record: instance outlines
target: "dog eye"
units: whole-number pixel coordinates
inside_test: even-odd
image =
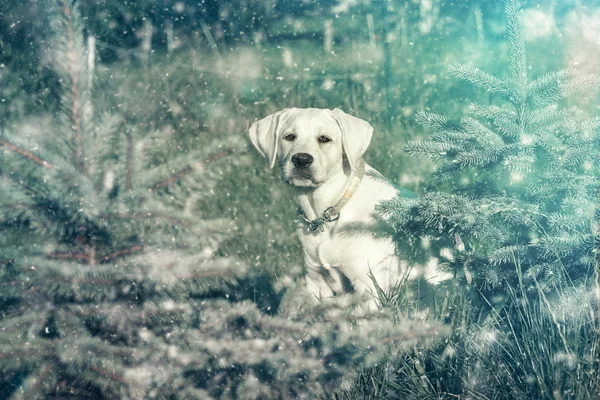
[[[285,140],[290,141],[294,141],[296,139],[296,135],[291,133],[284,136],[284,138]]]
[[[325,136],[321,136],[318,138],[318,142],[321,143],[326,143],[331,141],[331,139],[329,137]]]

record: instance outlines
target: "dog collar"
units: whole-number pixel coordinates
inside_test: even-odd
[[[333,206],[328,207],[323,213],[323,215],[313,220],[308,219],[301,207],[298,207],[298,215],[308,226],[311,231],[316,231],[318,228],[321,232],[325,231],[323,225],[327,222],[332,222],[339,219],[341,210],[353,195],[357,189],[365,173],[365,161],[361,158],[359,158],[357,168],[352,178],[340,200]]]

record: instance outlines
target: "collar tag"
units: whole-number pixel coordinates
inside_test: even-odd
[[[307,219],[303,212],[301,208],[298,209],[298,213],[301,218],[307,223],[310,230],[315,232],[318,228],[321,232],[325,231],[323,225],[327,222],[331,222],[335,221],[340,218],[340,213],[333,206],[328,208],[323,212],[323,216],[315,219],[311,221]]]
[[[315,232],[318,228],[321,232],[325,231],[323,225],[327,222],[332,222],[338,220],[340,216],[340,210],[349,200],[357,189],[365,173],[365,164],[362,158],[358,162],[358,167],[341,199],[335,205],[328,208],[324,211],[322,216],[312,220],[307,219],[301,207],[298,207],[298,214],[302,219],[303,221],[307,223],[310,230]]]

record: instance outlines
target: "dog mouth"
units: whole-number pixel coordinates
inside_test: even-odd
[[[299,187],[314,187],[318,186],[320,182],[316,179],[313,174],[307,171],[295,170],[292,173],[285,177],[285,180],[289,185]]]
[[[313,174],[305,172],[295,172],[292,176],[292,178],[298,178],[303,179],[314,180],[314,178]]]

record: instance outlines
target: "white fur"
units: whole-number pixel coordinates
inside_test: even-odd
[[[370,143],[373,128],[365,121],[349,115],[338,109],[293,109],[283,110],[254,123],[250,129],[250,137],[254,145],[267,160],[272,168],[277,161],[281,167],[283,180],[293,187],[297,202],[308,219],[312,220],[322,215],[327,208],[336,204],[342,196],[360,159]],[[297,231],[302,244],[307,272],[307,283],[309,290],[319,297],[328,297],[345,292],[348,287],[343,282],[349,280],[354,290],[361,292],[374,292],[374,287],[368,275],[370,269],[380,286],[385,289],[399,279],[398,264],[394,246],[390,239],[384,236],[374,237],[378,230],[375,206],[381,200],[397,196],[397,190],[390,184],[372,176],[378,173],[367,164],[365,175],[354,194],[342,209],[339,220],[323,224],[324,231],[311,231],[303,221],[299,221]],[[298,153],[308,153],[315,159],[309,169],[300,170],[293,165],[291,158]],[[326,136],[332,140],[324,144],[318,141],[320,136]],[[288,134],[294,134],[294,140],[285,140]]]

